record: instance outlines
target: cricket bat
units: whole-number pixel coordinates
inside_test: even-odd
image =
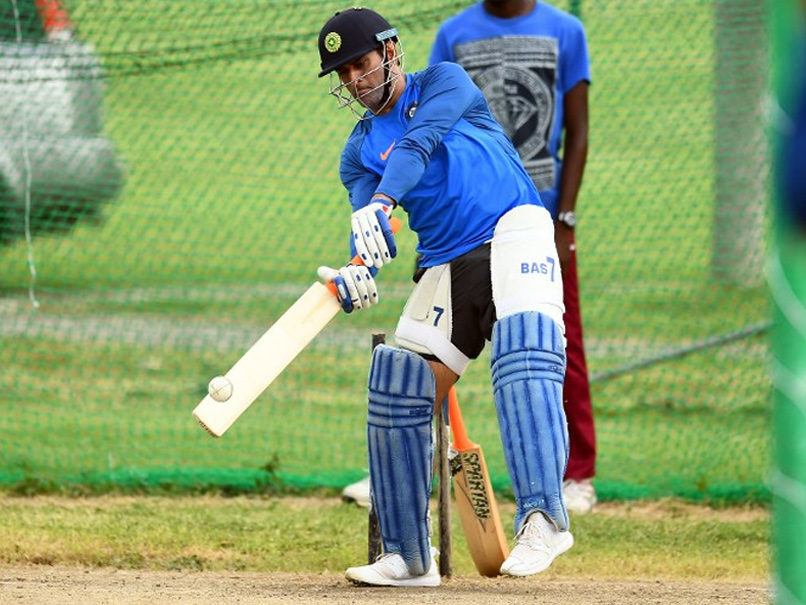
[[[194,409],[193,416],[206,431],[215,438],[223,435],[231,426],[341,310],[335,286],[332,282],[325,285],[316,282],[276,321],[232,367],[224,376],[228,383],[228,393],[223,396],[208,394]],[[389,220],[394,234],[400,229],[402,222],[394,217]],[[350,262],[355,265],[362,264],[360,257],[356,256]]]
[[[507,539],[502,526],[494,493],[492,489],[484,456],[480,446],[470,441],[463,422],[455,389],[451,388],[448,397],[450,427],[454,438],[452,447],[455,453],[451,461],[451,470],[453,477],[455,498],[470,555],[479,573],[484,576],[493,577],[499,575],[500,566],[509,554]]]

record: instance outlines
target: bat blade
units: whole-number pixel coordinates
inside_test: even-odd
[[[451,462],[455,497],[469,552],[479,573],[484,576],[493,577],[499,575],[500,566],[509,554],[509,548],[499,514],[482,448],[468,439],[464,426],[455,391],[452,389],[449,395],[449,414],[451,428],[454,434],[454,442],[452,446],[456,453]]]
[[[224,376],[233,384],[233,392],[229,399],[220,403],[208,395],[194,409],[193,416],[208,433],[219,438],[255,400],[341,310],[336,287],[332,281],[325,285],[316,282],[276,321]],[[398,233],[403,223],[395,216],[388,219],[393,233]],[[364,264],[357,254],[350,262],[354,265]]]
[[[233,392],[228,400],[220,402],[207,395],[193,411],[193,415],[203,428],[214,437],[220,437],[313,339],[342,309],[338,301],[326,286],[320,283],[314,283],[255,343],[235,364],[225,375],[233,384]]]

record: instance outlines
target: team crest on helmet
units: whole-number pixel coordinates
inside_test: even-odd
[[[340,35],[336,32],[331,32],[326,35],[324,42],[324,46],[329,52],[334,53],[338,51],[341,47],[342,43],[342,39]]]

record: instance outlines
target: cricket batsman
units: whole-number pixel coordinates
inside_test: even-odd
[[[516,546],[501,567],[501,574],[527,576],[546,570],[555,558],[574,545],[561,490],[568,454],[568,435],[561,397],[565,368],[562,282],[551,217],[511,143],[493,117],[483,95],[459,65],[441,62],[415,74],[404,73],[404,53],[398,32],[382,15],[362,7],[336,12],[319,33],[320,77],[330,76],[330,92],[359,118],[341,154],[340,175],[352,206],[352,245],[366,266],[320,267],[319,278],[335,281],[343,310],[348,313],[371,307],[380,301],[374,275],[397,256],[388,216],[400,206],[418,237],[419,269],[417,282],[404,308],[395,333],[396,346],[381,345],[374,350],[369,372],[367,429],[372,501],[379,518],[384,554],[373,564],[349,568],[345,576],[356,583],[392,586],[438,586],[441,581],[430,540],[429,503],[433,463],[432,423],[435,401],[441,401],[490,340],[492,386],[505,457],[517,505],[515,522]]]

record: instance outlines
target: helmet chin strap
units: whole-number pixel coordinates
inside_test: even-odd
[[[383,94],[384,102],[377,111],[370,110],[370,114],[377,116],[383,111],[392,99],[395,91],[393,86],[401,75],[399,71],[393,78],[391,74],[389,55],[387,51],[386,43],[383,44],[383,57],[382,61],[383,67],[383,77],[384,81],[383,90]],[[399,70],[403,68],[402,62],[395,54]],[[393,46],[396,43],[392,42]]]
[[[390,76],[391,70],[389,66],[390,62],[388,59],[387,46],[384,42],[384,55],[382,61],[384,72],[384,82],[383,96],[384,100],[377,112],[370,110],[373,115],[378,115],[388,105],[392,98],[394,91],[393,85],[397,80],[400,74],[399,74],[393,78]]]
[[[390,70],[387,65],[384,69],[385,84],[384,87],[384,95],[385,100],[381,107],[381,111],[388,104],[391,99],[392,95],[392,83],[390,79]]]

